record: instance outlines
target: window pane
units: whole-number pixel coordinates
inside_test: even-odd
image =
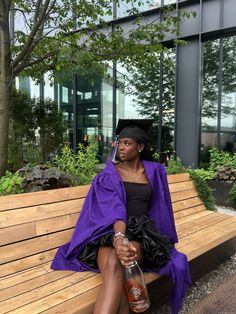
[[[221,115],[221,131],[226,132],[224,131],[236,132],[236,36],[232,37],[224,38],[223,43],[223,56],[222,79],[222,94]]]
[[[203,48],[203,73],[202,96],[202,108],[201,112],[202,116],[202,132],[208,131],[217,130],[218,103],[218,99],[219,95],[218,96],[219,72],[219,46],[220,42],[218,38],[217,40],[205,42]]]

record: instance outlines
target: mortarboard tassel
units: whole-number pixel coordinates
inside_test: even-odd
[[[112,161],[113,163],[117,163],[116,157],[117,157],[118,146],[119,142],[119,137],[117,134],[115,137],[113,149],[110,155],[107,160],[107,162]]]

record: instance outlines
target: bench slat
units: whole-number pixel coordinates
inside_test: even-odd
[[[195,189],[195,186],[193,182],[191,181],[186,181],[184,182],[177,183],[171,184],[169,184],[169,189],[171,194],[172,193],[182,191],[193,189]]]
[[[198,196],[198,194],[195,188],[193,189],[186,190],[184,191],[172,192],[171,195],[171,199],[172,203],[183,200],[187,200],[186,199]]]
[[[201,205],[203,204],[202,200],[198,197],[193,197],[195,198],[191,198],[184,200],[173,203],[173,211],[176,212],[182,210],[199,205]]]
[[[189,261],[203,254],[213,248],[214,248],[219,245],[230,239],[235,237],[236,233],[235,223],[235,219],[233,223],[226,227],[228,228],[224,228],[209,235],[209,234],[199,240],[195,240],[194,242],[190,242],[189,244],[182,246],[181,242],[178,246],[177,244],[177,249],[180,249],[179,250],[187,255]]]
[[[95,287],[86,292],[66,301],[61,303],[56,306],[49,309],[43,312],[45,314],[53,314],[58,313],[73,314],[77,313],[80,314],[84,314],[93,313],[93,309],[99,287]],[[144,275],[146,283],[152,282],[160,277],[159,275],[152,273],[144,273]]]
[[[205,228],[195,232],[192,234],[188,236],[181,238],[181,247],[189,244],[192,243],[194,247],[195,242],[198,241],[198,243],[202,241],[204,241],[206,236],[210,236],[217,233],[220,235],[222,231],[224,231],[225,229],[226,234],[228,230],[227,229],[231,226],[229,225],[234,224],[234,229],[236,230],[235,220],[234,217],[230,216],[229,217],[228,219],[223,219],[223,220],[212,225],[207,228]]]
[[[25,208],[26,209],[9,210],[11,211],[0,212],[0,228],[3,228],[15,225],[17,225],[34,221],[37,221],[54,217],[60,216],[64,214],[78,213],[81,209],[85,199],[78,199],[76,200],[69,200],[65,202],[60,202],[56,204],[49,204]]]
[[[205,211],[206,210],[204,205],[200,205],[190,208],[185,209],[181,211],[174,212],[174,217],[176,220],[182,217],[194,214],[195,213],[202,211]]]
[[[228,218],[228,215],[221,214],[215,213],[213,213],[206,216],[201,217],[197,219],[192,219],[188,222],[176,226],[177,231],[178,235],[181,231],[186,230],[190,228],[204,228],[208,226],[208,224],[210,225],[218,221],[220,221]]]
[[[167,176],[168,184],[169,184],[185,181],[190,181],[191,179],[189,174],[187,173],[181,173],[179,174],[175,174],[169,175]]]
[[[25,257],[19,260],[13,261],[9,263],[1,265],[0,266],[0,278],[4,277],[4,276],[13,274],[23,270],[26,270],[52,260],[57,250],[58,249],[52,249],[29,257]]]
[[[28,193],[24,193],[20,194],[5,196],[1,196],[0,211],[4,211],[12,209],[23,208],[34,206],[36,204],[40,205],[45,204],[58,202],[62,201],[66,201],[72,199],[85,198],[90,187],[89,184],[85,186],[73,187],[68,188],[58,189]]]
[[[56,305],[61,303],[66,300],[73,298],[77,295],[81,294],[91,289],[91,287],[95,287],[100,285],[102,281],[100,274],[97,274],[92,277],[87,279],[80,282],[75,283],[68,287],[60,291],[51,294],[41,299],[34,301],[31,303],[27,305],[18,308],[12,311],[11,312],[11,313],[19,314],[32,313],[30,314],[39,313],[48,309]]]
[[[37,221],[36,224],[36,232],[37,236],[54,232],[75,227],[77,221],[80,213],[74,213],[76,214],[72,214],[55,217],[43,220]]]
[[[205,211],[202,211],[186,216],[178,218],[175,222],[176,228],[177,226],[182,224],[193,220],[202,217],[209,215],[213,212],[208,210],[207,210],[203,210]]]
[[[2,245],[6,245],[14,242],[23,240],[25,239],[34,237],[36,234],[36,226],[35,222],[30,222],[28,223],[22,224],[20,225],[3,228],[0,229],[0,246]]]
[[[69,241],[71,238],[73,232],[73,228],[69,230],[63,231],[48,235],[46,235],[36,238],[8,245],[9,246],[0,247],[0,255],[1,257],[0,264],[2,264],[32,255],[51,249],[56,248]]]
[[[29,284],[27,293],[24,293],[7,300],[3,301],[1,304],[1,313],[6,313],[13,310],[26,305],[32,302],[32,300],[40,300],[40,299],[51,295],[59,291],[65,291],[67,288],[76,284],[79,286],[80,281],[86,282],[85,278],[86,279],[94,276],[94,273],[80,273],[76,272],[69,275],[65,277],[50,283],[41,286],[41,287],[31,290],[31,286]],[[32,313],[31,311],[24,313]]]
[[[57,271],[55,272],[47,273],[43,275],[37,276],[35,274],[35,277],[26,281],[21,282],[16,285],[8,287],[3,290],[0,291],[0,301],[6,300],[15,297],[28,291],[31,290],[35,289],[52,282],[60,279],[69,275],[73,273],[72,271]]]

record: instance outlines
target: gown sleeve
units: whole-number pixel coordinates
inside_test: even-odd
[[[120,183],[110,173],[103,172],[95,177],[86,198],[79,218],[76,225],[71,241],[65,244],[58,249],[51,266],[54,269],[67,269],[80,271],[85,270],[83,265],[76,259],[76,256],[83,248],[87,244],[91,241],[113,231],[113,225],[116,221],[121,220],[127,223],[127,217],[125,203],[125,194]]]

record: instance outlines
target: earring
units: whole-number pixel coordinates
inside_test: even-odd
[[[139,150],[139,152],[140,154],[142,150]]]

